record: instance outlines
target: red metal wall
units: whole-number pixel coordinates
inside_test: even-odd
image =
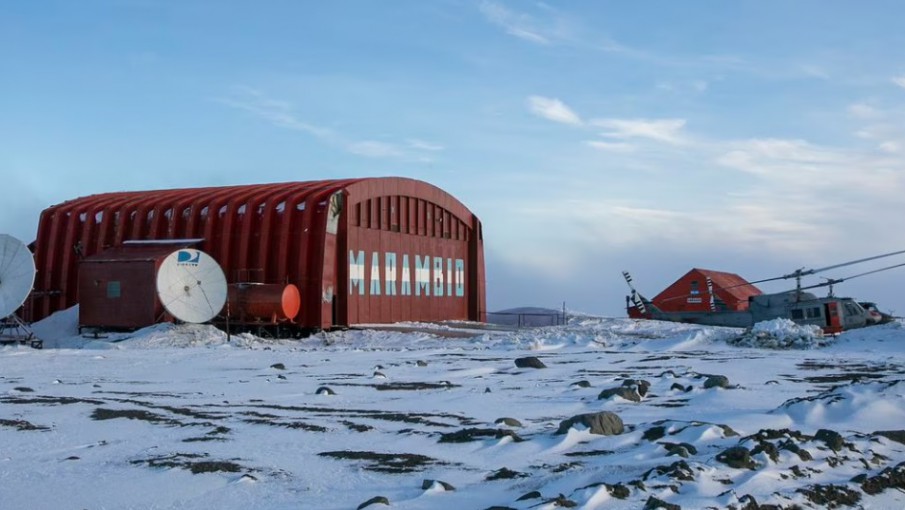
[[[484,319],[485,301],[483,250],[480,221],[458,200],[430,184],[406,178],[372,178],[191,189],[110,193],[75,199],[46,209],[41,216],[35,248],[38,274],[33,295],[35,320],[78,303],[78,261],[129,240],[180,239],[203,239],[200,248],[213,256],[222,266],[228,282],[294,283],[301,292],[302,308],[296,320],[302,326],[320,328],[366,322],[391,322],[397,320]],[[349,250],[371,253],[394,253],[447,258],[464,261],[465,299],[442,299],[432,293],[428,300],[382,295],[348,296]],[[403,202],[416,204],[404,214],[423,214],[422,224],[406,222],[420,231],[401,231],[399,212]],[[350,216],[362,207],[374,208],[377,223],[362,226]],[[433,223],[446,222],[439,226],[426,224],[428,211]]]

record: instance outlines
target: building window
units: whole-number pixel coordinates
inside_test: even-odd
[[[121,286],[120,281],[108,281],[107,284],[107,299],[117,299],[121,297]]]
[[[691,281],[690,284],[691,289],[690,292],[691,295],[699,295],[700,293],[699,286],[699,282],[697,281]]]

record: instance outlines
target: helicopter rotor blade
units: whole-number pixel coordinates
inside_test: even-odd
[[[829,279],[825,282],[804,287],[802,287],[802,290],[817,288],[833,285],[852,279],[887,270],[905,266],[904,262],[899,264],[893,265],[861,273],[843,278],[835,279]]]
[[[902,250],[889,253],[860,259],[815,269],[798,269],[791,273],[781,276],[754,281],[744,284],[740,284],[736,286],[762,283],[811,275],[825,271],[838,268],[861,263],[901,254],[905,254],[905,250]]]

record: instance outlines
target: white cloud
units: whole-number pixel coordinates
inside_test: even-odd
[[[536,96],[530,96],[528,100],[529,107],[532,113],[552,121],[572,125],[581,125],[582,121],[579,116],[559,99]]]
[[[873,107],[863,103],[856,103],[849,106],[848,109],[849,114],[856,118],[863,119],[868,119],[877,118],[881,114]]]
[[[901,76],[892,78],[892,82],[900,87],[905,88],[905,75]]]
[[[439,144],[418,139],[413,138],[406,140],[406,142],[410,148],[423,151],[428,151],[435,152],[442,151],[446,148]]]
[[[480,10],[488,21],[504,29],[505,32],[511,35],[533,43],[542,44],[550,44],[549,39],[541,34],[542,30],[531,17],[525,14],[512,11],[500,4],[495,2],[485,0],[479,6]]]
[[[405,154],[395,146],[387,143],[375,141],[360,141],[352,143],[347,146],[348,151],[357,155],[373,158],[388,158],[401,157]]]
[[[590,123],[595,126],[611,130],[600,134],[605,137],[620,139],[643,138],[674,144],[680,144],[684,142],[680,132],[687,122],[683,119],[661,119],[657,120],[639,119],[594,119]]]
[[[815,65],[802,65],[802,71],[808,76],[825,80],[831,79],[829,75],[824,69],[819,66]]]
[[[882,143],[878,146],[881,151],[892,154],[899,153],[902,148],[900,143],[893,141],[886,141]]]
[[[604,151],[613,152],[633,152],[636,148],[634,145],[622,142],[609,142],[592,140],[584,142],[588,146]]]

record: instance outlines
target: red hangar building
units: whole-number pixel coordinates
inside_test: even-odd
[[[486,317],[484,257],[481,221],[452,195],[426,182],[406,178],[386,177],[165,190],[105,193],[73,199],[48,208],[41,213],[34,249],[37,273],[30,304],[33,321],[79,303],[79,262],[103,252],[114,254],[130,241],[188,241],[217,260],[230,284],[293,284],[300,290],[301,308],[293,323],[304,329],[323,329],[360,324],[452,320],[484,321]],[[127,300],[125,288],[113,297]],[[152,287],[134,292],[155,292]]]

